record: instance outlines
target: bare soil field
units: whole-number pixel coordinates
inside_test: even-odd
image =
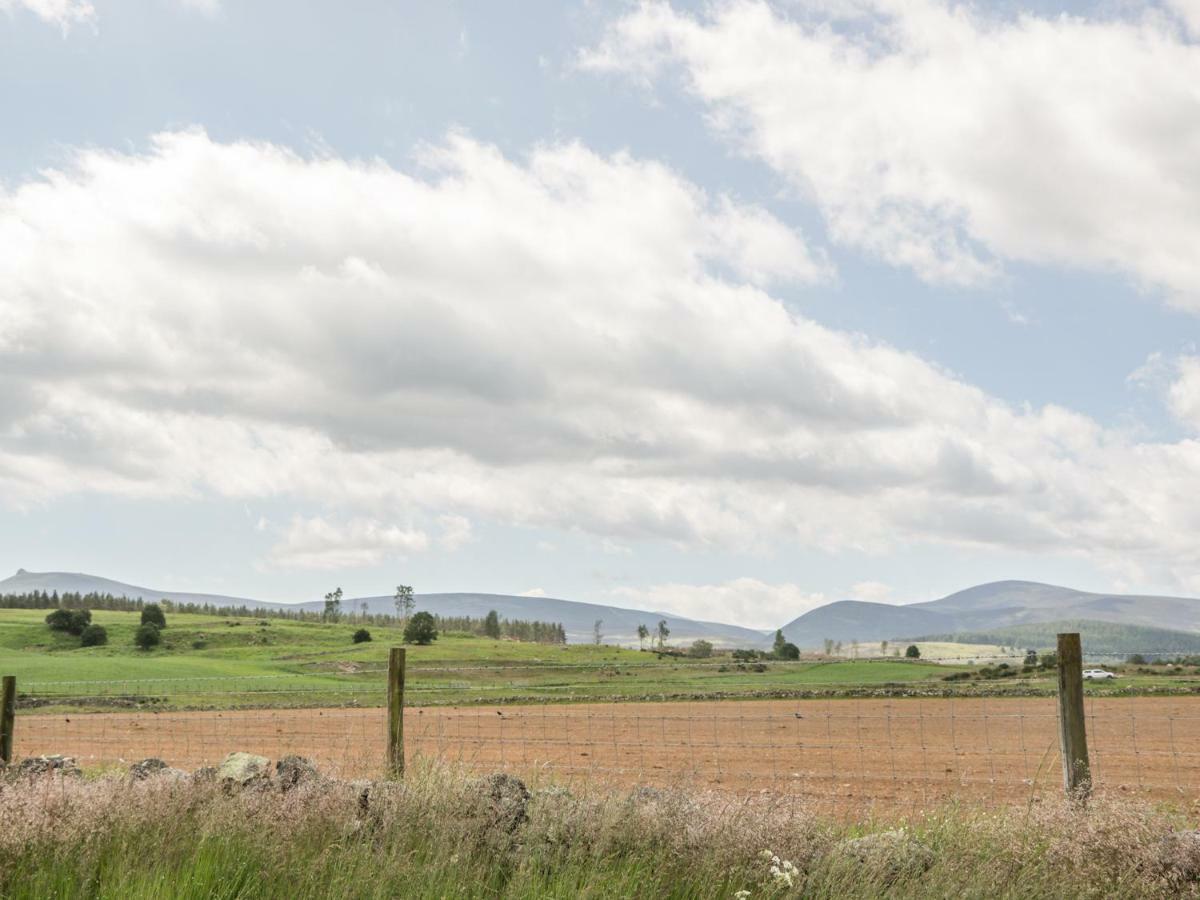
[[[746,701],[411,708],[405,712],[406,750],[410,765],[429,757],[487,771],[503,769],[557,781],[589,780],[624,785],[687,786],[740,792],[771,791],[850,807],[921,808],[955,799],[1019,804],[1060,790],[1061,774],[1054,700],[1038,698],[913,699]],[[385,753],[385,711],[354,708],[145,713],[30,714],[17,717],[15,753],[19,756],[58,753],[76,757],[85,768],[124,764],[153,755],[185,770],[217,763],[233,749],[277,758],[290,752],[312,757],[325,769],[348,777],[382,775]],[[1101,790],[1142,795],[1194,807],[1200,794],[1200,697],[1088,698],[1089,741],[1095,781]]]

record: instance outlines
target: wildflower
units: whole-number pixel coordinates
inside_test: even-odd
[[[751,896],[751,892],[747,889],[743,889],[736,892],[733,896],[735,900],[746,900]]]

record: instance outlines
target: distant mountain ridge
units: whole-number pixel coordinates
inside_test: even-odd
[[[933,601],[901,606],[859,601],[840,601],[809,611],[783,627],[785,637],[802,647],[819,647],[825,638],[840,641],[872,641],[911,638],[925,635],[995,631],[1004,628],[1064,620],[1103,622],[1132,626],[1190,632],[1200,631],[1200,599],[1149,595],[1101,594],[1034,582],[1010,580],[975,586]]]
[[[703,638],[719,646],[760,647],[767,643],[766,632],[731,625],[694,620],[672,614],[543,597],[480,593],[431,593],[416,595],[417,607],[439,615],[483,617],[494,608],[501,617],[557,622],[563,625],[570,643],[591,642],[595,620],[601,620],[604,641],[637,646],[637,626],[642,623],[653,632],[660,618],[666,620],[672,643],[686,643]],[[289,604],[222,595],[157,590],[81,573],[52,572],[36,573],[21,569],[14,575],[0,581],[0,594],[39,591],[52,592],[105,593],[150,601],[164,599],[174,602],[257,608],[321,610],[324,604],[320,600]],[[365,600],[371,613],[395,613],[393,597],[385,596],[343,598],[343,609],[358,611]]]

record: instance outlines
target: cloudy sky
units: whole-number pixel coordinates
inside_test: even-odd
[[[948,5],[918,0],[676,3],[427,3],[194,0],[0,0],[0,570],[82,570],[158,587],[307,601],[340,584],[348,594],[448,590],[526,592],[659,609],[767,628],[832,599],[927,600],[980,581],[1023,577],[1091,589],[1200,594],[1200,1]]]

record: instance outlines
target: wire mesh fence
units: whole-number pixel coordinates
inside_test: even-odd
[[[818,679],[799,686],[780,677],[778,689],[798,696],[671,700],[670,682],[659,693],[579,702],[596,691],[599,667],[532,671],[533,666],[427,666],[408,669],[403,747],[410,767],[428,760],[555,781],[772,793],[849,810],[875,807],[919,809],[955,799],[1002,803],[1029,802],[1062,792],[1056,703],[1052,696],[982,696],[963,691],[951,696],[905,696],[904,681],[887,682],[891,696],[806,696]],[[86,767],[122,766],[152,756],[184,770],[215,765],[234,750],[277,758],[291,753],[309,757],[327,772],[349,778],[383,776],[387,768],[386,670],[371,669],[345,674],[111,682],[30,683],[21,687],[14,746],[15,757],[64,754]],[[1191,803],[1200,797],[1200,696],[1088,696],[1085,707],[1094,781],[1098,789]],[[716,669],[705,664],[677,673],[681,680],[698,678]],[[545,691],[534,703],[520,699],[535,688]]]

